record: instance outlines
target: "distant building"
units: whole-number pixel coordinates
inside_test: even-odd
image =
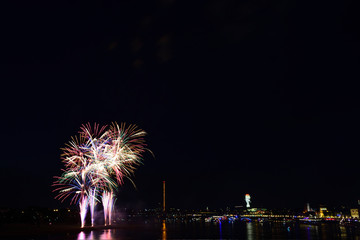
[[[267,214],[272,214],[267,209],[263,208],[247,208],[244,212],[244,214],[256,216],[261,216]]]
[[[312,212],[315,211],[311,208],[309,203],[307,203],[305,207],[304,213],[308,212]]]
[[[351,217],[354,218],[359,218],[359,210],[357,209],[350,209]]]
[[[326,213],[327,213],[327,208],[325,207],[320,207],[319,212],[319,216],[320,218],[324,218]]]

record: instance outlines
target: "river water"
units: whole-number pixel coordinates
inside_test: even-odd
[[[108,229],[86,230],[79,232],[74,232],[40,237],[37,239],[50,239],[55,240],[59,239],[74,240],[113,240],[146,239],[238,239],[246,239],[250,240],[261,239],[307,239],[311,240],[320,239],[360,239],[359,230],[357,227],[349,227],[341,226],[336,223],[322,223],[317,225],[293,223],[288,224],[269,222],[265,223],[253,222],[242,222],[207,223],[203,222],[183,223],[139,223],[133,224],[129,223],[125,223],[116,228]]]
[[[262,239],[306,239],[310,240],[323,239],[356,239],[360,240],[360,227],[354,226],[342,226],[337,223],[320,223],[316,225],[301,223],[263,222],[265,223],[255,222],[246,222],[237,221],[233,222],[224,222],[220,223],[216,222],[211,223],[201,222],[180,223],[170,222],[124,222],[110,228],[105,228],[101,225],[94,228],[86,228],[82,230],[76,226],[72,226],[51,232],[39,232],[36,234],[31,230],[24,235],[24,229],[18,228],[19,235],[13,233],[4,238],[0,237],[0,239],[5,239],[52,240],[119,240],[160,239],[164,240],[169,239],[245,239],[249,240]]]

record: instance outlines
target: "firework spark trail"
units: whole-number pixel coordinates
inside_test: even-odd
[[[108,207],[109,202],[108,199],[108,193],[104,191],[102,195],[102,200],[104,212],[104,223],[105,227],[107,225]]]
[[[110,193],[108,208],[107,215],[108,213],[108,220],[110,226],[112,223],[112,215],[115,202],[116,199],[114,199],[113,192]]]
[[[100,200],[96,197],[102,192],[102,199],[104,210],[105,223],[111,224],[111,220],[114,203],[114,192],[118,187],[124,183],[124,176],[132,182],[131,178],[136,168],[142,161],[142,155],[145,150],[145,142],[143,138],[146,134],[144,130],[138,129],[134,124],[127,127],[123,122],[120,126],[116,123],[113,123],[106,132],[107,125],[101,128],[95,123],[93,129],[90,124],[82,125],[78,137],[73,137],[63,150],[62,158],[65,168],[61,177],[57,177],[53,185],[59,193],[55,198],[62,201],[72,195],[71,203],[77,202],[80,208],[81,226],[85,226],[85,219],[88,207],[90,205],[91,221],[92,227],[94,224],[94,213],[96,203]],[[115,177],[115,181],[111,178]]]
[[[67,170],[62,170],[64,171],[61,177],[57,177],[55,182],[53,185],[57,187],[54,191],[59,191],[59,194],[55,197],[63,201],[64,199],[73,194],[74,196],[72,199],[71,203],[78,202],[80,210],[81,225],[83,228],[85,224],[85,220],[89,203],[89,199],[88,197],[90,194],[89,190],[93,184],[93,177],[90,173],[91,165],[91,161],[84,154],[84,143],[85,139],[81,136],[79,138],[75,137],[69,142],[63,150],[62,158],[65,166]]]
[[[141,138],[136,139],[136,137],[143,137],[146,133],[141,130],[137,130],[135,126],[130,126],[127,130],[124,124],[120,127],[114,122],[107,134],[109,141],[107,141],[108,144],[103,149],[103,159],[104,163],[108,168],[110,174],[115,176],[119,185],[123,185],[123,178],[126,177],[130,179],[130,175],[134,172],[135,168],[134,165],[138,165],[141,161],[141,154],[145,144]],[[114,203],[113,192],[104,191],[102,199],[104,211],[105,225],[107,221],[109,225],[111,225],[112,219],[112,214]],[[138,142],[138,145],[128,143],[129,140],[135,142],[135,138]]]
[[[94,226],[94,222],[95,206],[97,201],[97,187],[100,188],[107,182],[107,185],[114,186],[104,167],[101,163],[99,165],[99,160],[101,160],[101,152],[104,146],[105,141],[102,140],[103,136],[99,136],[104,132],[105,126],[99,130],[97,124],[95,124],[93,130],[89,124],[82,126],[80,134],[87,140],[86,144],[81,148],[84,149],[85,155],[88,159],[91,159],[91,163],[90,167],[89,172],[95,176],[93,176],[92,189],[89,194],[91,221],[91,226]]]
[[[85,225],[85,220],[87,212],[88,203],[88,199],[86,195],[84,195],[80,197],[80,201],[79,203],[80,209],[81,225],[82,229]]]
[[[145,143],[142,137],[146,135],[145,131],[137,129],[135,125],[130,125],[127,129],[124,124],[119,125],[113,122],[108,132],[109,137],[110,135],[111,143],[104,153],[106,156],[107,165],[111,171],[115,176],[119,185],[123,185],[123,178],[128,177],[134,173],[135,167],[141,163],[142,158],[141,156],[144,151]]]
[[[102,195],[102,200],[104,209],[104,213],[105,225],[111,225],[112,221],[112,213],[115,201],[114,200],[114,196],[113,192],[104,191]]]
[[[91,219],[91,226],[94,226],[94,213],[96,202],[96,187],[94,188],[90,191],[89,200],[90,209]]]

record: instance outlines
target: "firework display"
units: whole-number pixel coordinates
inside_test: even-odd
[[[91,225],[94,226],[94,216],[96,203],[101,201],[103,205],[105,225],[111,225],[111,220],[113,208],[115,201],[115,193],[118,187],[124,183],[124,178],[128,178],[132,182],[131,178],[136,168],[142,161],[142,154],[144,153],[146,144],[144,138],[146,132],[140,129],[135,125],[130,125],[113,123],[109,127],[105,126],[99,128],[99,124],[94,124],[93,128],[89,123],[85,125],[82,125],[78,136],[73,138],[62,150],[63,154],[61,155],[64,165],[63,174],[59,177],[55,177],[55,181],[53,185],[58,194],[55,198],[63,201],[68,198],[72,198],[70,204],[78,204],[80,209],[81,228],[85,226],[85,219],[89,207],[91,216]]]
[[[115,202],[114,203],[114,199],[113,192],[110,192],[104,191],[102,196],[102,200],[104,212],[104,221],[106,226],[108,221],[108,225],[111,225],[112,210]]]

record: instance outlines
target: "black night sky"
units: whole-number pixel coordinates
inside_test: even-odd
[[[94,2],[50,1],[35,5],[32,1],[2,7],[1,82],[1,207],[54,206],[68,207],[69,202],[59,203],[52,192],[52,177],[61,173],[60,148],[76,134],[83,123],[109,124],[113,121],[137,124],[148,133],[146,140],[155,157],[144,155],[144,163],[135,174],[136,190],[129,181],[120,190],[117,204],[121,207],[156,208],[161,201],[162,179],[167,181],[168,206],[179,208],[217,208],[244,204],[244,194],[251,193],[254,207],[302,207],[306,204],[353,205],[360,199],[359,181],[360,137],[359,81],[360,35],[358,5],[357,1],[312,1],[198,1],[159,0],[155,1],[98,1]]]

